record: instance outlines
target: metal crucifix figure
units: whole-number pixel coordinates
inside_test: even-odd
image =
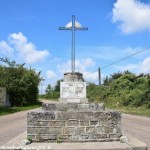
[[[65,27],[59,27],[59,30],[68,30],[72,31],[72,44],[71,59],[71,68],[73,74],[75,71],[75,31],[80,30],[88,30],[88,28],[86,27],[82,27],[80,23],[75,20],[75,15],[72,15],[72,21],[68,23]]]

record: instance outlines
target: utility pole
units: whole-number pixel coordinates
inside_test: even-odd
[[[101,70],[99,66],[98,71],[98,73],[99,85],[101,85]]]

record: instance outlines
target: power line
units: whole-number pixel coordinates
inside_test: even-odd
[[[150,47],[148,47],[142,50],[132,54],[124,58],[114,62],[101,68],[102,69],[106,68],[110,66],[120,62],[124,60],[129,58],[130,57],[134,56],[140,53],[149,49],[150,49]]]
[[[149,49],[150,49],[150,46],[146,48],[139,51],[128,56],[121,59],[110,64],[103,67],[100,68],[103,69],[104,69],[118,63],[124,60],[136,55],[140,53]],[[89,74],[91,74],[95,72],[97,72],[97,70],[92,72],[91,72],[84,75],[85,76]]]
[[[84,76],[88,75],[89,74],[93,74],[91,73],[97,72],[97,70],[95,71],[84,74]]]

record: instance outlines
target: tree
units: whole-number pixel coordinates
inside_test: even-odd
[[[54,91],[51,85],[49,83],[45,91],[47,93],[45,94],[50,94]]]
[[[105,85],[108,85],[109,83],[109,77],[107,75],[106,77],[103,81],[104,86]]]
[[[97,86],[93,84],[89,84],[89,85],[87,88],[87,95],[89,99],[90,100],[97,101],[97,100],[105,103],[110,106],[124,106],[137,107],[141,107],[150,108],[150,78],[149,74],[143,75],[145,74],[141,74],[137,75],[128,71],[126,71],[122,73],[115,73],[108,78],[107,76],[105,80],[104,79],[104,84],[101,86]]]
[[[36,102],[38,97],[38,85],[40,81],[40,76],[41,72],[35,73],[37,72],[33,69],[28,69],[23,66],[26,64],[18,64],[14,61],[10,61],[7,57],[6,59],[0,58],[0,62],[1,60],[7,66],[0,66],[0,78],[3,80],[0,80],[0,86],[5,87],[6,87],[7,91],[8,95],[9,93],[10,101],[12,106],[19,106]]]
[[[60,82],[63,80],[61,79],[62,80],[57,80],[56,84],[54,88],[55,93],[56,92],[60,92]]]
[[[115,73],[111,75],[111,80],[114,80],[120,78],[122,76],[122,72],[117,72],[119,73]]]

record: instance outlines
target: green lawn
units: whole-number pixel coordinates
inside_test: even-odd
[[[41,107],[42,103],[40,102],[38,102],[38,103],[30,105],[30,106],[16,107],[0,107],[0,116],[3,115],[5,115],[17,112],[22,111],[28,110],[36,108]]]

